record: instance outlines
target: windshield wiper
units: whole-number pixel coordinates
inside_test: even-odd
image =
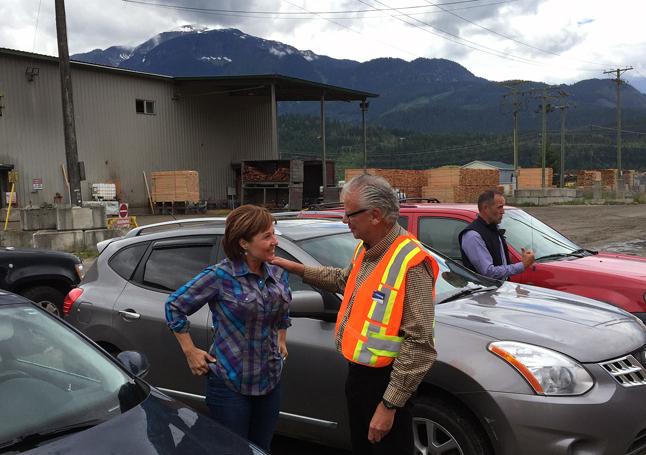
[[[40,444],[49,440],[55,439],[91,428],[99,424],[104,422],[104,420],[98,419],[82,422],[46,431],[21,435],[11,440],[0,444],[0,449],[10,448],[20,452],[35,448]]]
[[[597,254],[597,252],[583,249],[579,249],[566,253],[557,253],[544,256],[534,259],[537,261],[548,259],[556,259],[568,257],[580,257],[578,258],[584,257],[590,254]]]
[[[499,288],[496,286],[479,286],[475,287],[468,287],[462,288],[453,293],[451,293],[444,298],[440,302],[436,301],[435,304],[448,302],[460,297],[467,295],[471,295],[475,293],[482,292],[493,291]]]

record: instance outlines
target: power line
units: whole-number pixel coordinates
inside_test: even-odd
[[[400,11],[396,8],[392,8],[393,11],[399,12],[403,15],[430,28],[438,31],[455,39],[450,38],[418,26],[410,22],[404,20],[397,16],[392,15],[390,16],[404,23],[445,40],[450,41],[462,46],[497,57],[531,65],[543,67],[565,69],[571,69],[564,67],[543,63],[517,56],[482,45],[458,36],[440,29]],[[598,69],[588,68],[573,68],[573,70],[582,71],[598,71]],[[374,0],[377,4],[391,8],[378,0]],[[368,6],[372,6],[361,0],[357,0]]]
[[[586,63],[604,66],[609,66],[608,64],[604,64],[571,58],[572,57],[567,57],[560,54],[539,48],[525,43],[492,30],[454,13],[450,10],[443,8],[440,4],[435,4],[428,0],[424,0],[430,5],[435,6],[443,11],[448,13],[456,17],[480,28],[501,37],[530,48],[546,53],[563,58],[565,58],[581,62]]]
[[[392,48],[408,54],[419,58],[420,56],[392,45],[392,44],[382,41],[378,39],[369,37],[360,32],[353,29],[328,18],[322,18],[352,32],[379,42]],[[322,17],[321,15],[310,11],[298,5],[296,5],[287,0],[282,0],[291,5],[304,10],[311,14],[314,14],[320,17]]]
[[[374,13],[376,9],[359,10],[325,11],[313,11],[304,13],[298,12],[272,11],[261,11],[235,10],[208,8],[203,8],[164,4],[133,0],[122,0],[125,4],[129,3],[167,9],[197,12],[220,15],[236,15],[240,17],[259,17],[256,15],[263,15],[272,17],[283,16],[287,17],[294,16],[332,14],[345,14]],[[479,8],[501,4],[517,2],[519,0],[507,0],[503,1],[453,9],[454,10],[470,9]],[[451,2],[443,3],[439,5],[452,5],[457,4],[479,2],[479,0],[462,0]],[[420,6],[410,6],[398,8],[409,10],[425,9],[429,6],[424,5]],[[392,10],[391,7],[386,9],[377,9],[376,12],[380,12]],[[428,14],[429,10],[418,13],[410,13],[413,14]],[[386,17],[384,16],[373,16],[371,17]],[[431,14],[438,11],[430,11]],[[352,15],[347,18],[354,18]],[[300,16],[295,19],[302,19]]]

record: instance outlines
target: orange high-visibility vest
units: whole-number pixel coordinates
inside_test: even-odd
[[[348,360],[369,366],[382,367],[389,364],[398,356],[404,337],[399,336],[404,301],[407,270],[427,259],[432,267],[435,280],[439,271],[437,262],[421,246],[415,237],[409,234],[397,238],[375,269],[357,291],[348,321],[345,327],[342,340],[342,353]],[[336,332],[338,332],[341,319],[345,313],[355,287],[358,274],[365,252],[362,241],[355,251],[352,271],[346,284],[346,289],[337,320]],[[433,298],[435,292],[433,286]]]

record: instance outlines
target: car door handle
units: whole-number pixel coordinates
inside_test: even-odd
[[[118,315],[124,317],[122,318],[130,319],[134,319],[134,320],[138,319],[142,316],[141,315],[132,310],[118,310]]]

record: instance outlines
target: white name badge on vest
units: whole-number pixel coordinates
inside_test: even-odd
[[[372,297],[377,303],[384,304],[385,294],[376,290],[374,290],[373,293]]]

